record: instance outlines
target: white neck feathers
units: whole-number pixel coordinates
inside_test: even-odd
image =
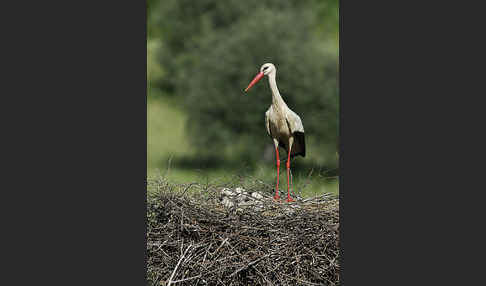
[[[276,82],[276,73],[277,72],[273,71],[268,75],[268,79],[269,83],[272,93],[272,104],[277,106],[278,107],[282,107],[286,106],[286,105],[281,96],[278,89]]]

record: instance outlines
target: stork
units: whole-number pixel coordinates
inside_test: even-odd
[[[287,153],[286,167],[287,169],[287,187],[288,191],[287,202],[293,201],[290,195],[289,177],[290,169],[290,159],[299,155],[305,158],[305,143],[304,128],[301,120],[299,116],[287,106],[278,90],[276,82],[276,67],[271,63],[266,63],[261,66],[260,71],[253,79],[245,90],[245,93],[263,77],[267,74],[270,87],[272,92],[272,103],[265,115],[265,120],[266,130],[268,134],[272,139],[274,144],[276,156],[277,176],[274,200],[280,200],[278,185],[279,183],[279,175],[280,161],[278,149],[280,147],[284,148]]]

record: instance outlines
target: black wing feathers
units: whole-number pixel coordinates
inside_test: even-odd
[[[297,143],[299,150],[296,150],[299,152],[291,155],[295,156],[300,155],[303,157],[305,157],[305,151],[306,153],[305,146],[305,136],[304,132],[297,131],[293,133],[294,137],[294,144]]]

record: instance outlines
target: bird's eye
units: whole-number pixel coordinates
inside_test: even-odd
[[[265,70],[269,67],[267,66],[262,69]]]

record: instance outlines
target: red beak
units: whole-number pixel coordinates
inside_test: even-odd
[[[263,72],[259,72],[261,73],[258,73],[250,83],[246,89],[245,88],[245,92],[246,92],[254,85],[264,76]]]

